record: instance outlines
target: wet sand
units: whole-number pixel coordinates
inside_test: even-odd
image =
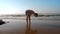
[[[8,21],[10,22],[2,25],[0,25],[0,34],[28,34],[26,33],[31,34],[60,34],[60,21],[58,20],[30,20],[32,21],[30,25],[27,24],[25,20],[13,19],[4,19],[4,21]]]
[[[48,29],[44,30],[46,29],[40,29],[39,32],[35,33],[36,34],[60,34],[60,30],[58,30]],[[25,32],[15,31],[17,32],[13,31],[15,32],[5,32],[7,33],[0,32],[0,34],[25,34]],[[33,34],[33,33],[32,32],[32,34]]]

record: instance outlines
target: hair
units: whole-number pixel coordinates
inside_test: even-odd
[[[34,13],[34,16],[37,17],[38,17],[38,13]]]

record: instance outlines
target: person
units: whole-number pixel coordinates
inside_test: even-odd
[[[26,10],[25,15],[26,13],[26,22],[29,23],[31,22],[31,18],[30,20],[32,14],[36,17],[38,17],[38,13],[36,13],[32,10]]]

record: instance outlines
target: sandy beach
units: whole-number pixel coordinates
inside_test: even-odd
[[[36,17],[31,18],[32,20],[31,19],[31,23],[28,27],[28,23],[27,25],[26,22],[25,17],[21,17],[18,19],[3,19],[6,23],[7,21],[10,22],[2,25],[0,25],[0,34],[27,34],[25,33],[31,34],[60,34],[60,20],[59,19],[57,20],[51,18],[53,17],[39,17],[35,18]],[[38,19],[40,18],[41,20]],[[30,31],[29,33],[28,31],[29,31]]]

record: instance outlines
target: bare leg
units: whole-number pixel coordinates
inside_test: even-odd
[[[29,25],[31,23],[31,19],[29,15]]]
[[[27,25],[28,23],[28,17],[27,15],[26,19]]]

